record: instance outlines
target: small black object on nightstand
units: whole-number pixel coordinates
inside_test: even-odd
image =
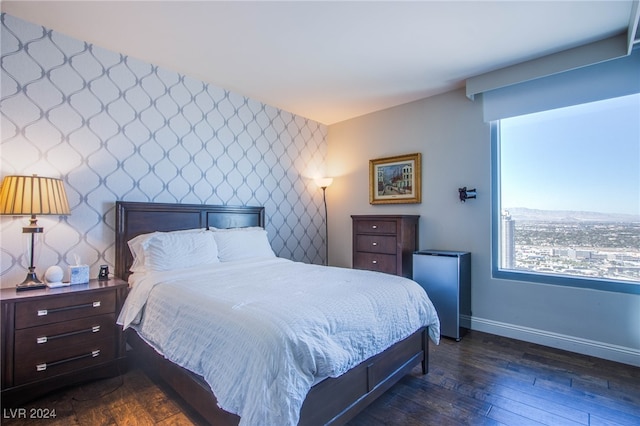
[[[98,276],[98,280],[102,281],[103,280],[108,280],[109,278],[109,272],[108,265],[101,265],[100,268]]]

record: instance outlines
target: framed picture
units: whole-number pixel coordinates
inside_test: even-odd
[[[405,155],[370,160],[369,165],[370,179],[370,204],[388,204],[411,203],[421,203],[421,153]]]

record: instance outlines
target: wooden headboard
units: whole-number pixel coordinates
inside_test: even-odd
[[[122,279],[127,280],[133,259],[127,243],[131,239],[138,235],[158,231],[169,231],[199,228],[227,228],[257,226],[265,227],[265,207],[205,205],[137,202],[130,202],[116,201],[115,247],[115,276]]]

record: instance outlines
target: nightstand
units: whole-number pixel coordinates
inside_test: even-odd
[[[371,270],[412,278],[412,256],[418,246],[418,224],[419,216],[415,215],[352,215],[353,239],[353,268]]]
[[[56,288],[18,292],[13,288],[0,290],[1,316],[1,391],[3,406],[14,406],[43,395],[55,389],[84,381],[119,375],[125,369],[125,337],[115,322],[128,291],[128,283],[117,278],[103,281],[92,280],[87,284]]]

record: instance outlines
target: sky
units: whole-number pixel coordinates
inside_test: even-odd
[[[501,120],[500,124],[501,208],[526,207],[536,209],[586,211],[640,215],[640,93],[622,97]]]

